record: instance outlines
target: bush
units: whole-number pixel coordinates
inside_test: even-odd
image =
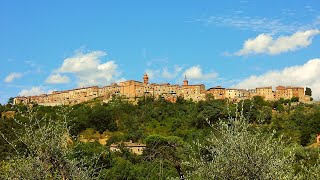
[[[91,179],[94,174],[94,169],[89,166],[85,166],[83,162],[74,158],[70,158],[74,152],[73,149],[73,142],[69,135],[69,131],[64,114],[66,112],[57,112],[57,114],[61,114],[61,119],[46,119],[44,115],[41,119],[38,119],[36,114],[31,111],[28,117],[29,122],[25,123],[17,122],[23,125],[22,133],[16,132],[18,140],[22,142],[26,147],[26,151],[17,151],[17,155],[9,160],[3,167],[2,172],[0,175],[0,179],[80,179]]]
[[[210,135],[205,142],[197,144],[189,161],[184,164],[193,170],[188,173],[188,179],[294,179],[294,172],[292,165],[294,157],[291,151],[285,153],[284,149],[287,149],[281,139],[275,139],[274,134],[265,134],[260,131],[252,129],[243,115],[240,115],[235,118],[229,118],[229,121],[219,123],[217,130],[215,127]]]

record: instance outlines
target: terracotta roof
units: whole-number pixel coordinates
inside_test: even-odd
[[[153,83],[150,85],[157,86],[167,86],[171,84],[169,83],[163,83],[155,84],[157,83]]]
[[[272,89],[272,86],[267,86],[265,87],[256,87],[256,89]]]
[[[129,142],[124,142],[116,144],[111,144],[110,147],[117,147],[122,144],[123,144],[124,147],[146,147],[146,145],[141,143],[134,143],[131,141]]]
[[[215,86],[217,87],[212,87],[207,90],[214,89],[227,89],[220,86]]]
[[[132,82],[143,83],[141,81],[133,80],[128,80],[123,82]]]
[[[288,86],[285,88],[289,89],[293,89],[297,88],[300,89],[304,89],[304,87],[298,87]]]
[[[201,86],[205,84],[195,84],[191,85],[189,84],[184,86]]]

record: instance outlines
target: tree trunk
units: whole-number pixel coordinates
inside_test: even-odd
[[[180,179],[181,180],[185,180],[184,175],[181,169],[181,166],[180,165],[176,165],[175,167],[178,172]]]

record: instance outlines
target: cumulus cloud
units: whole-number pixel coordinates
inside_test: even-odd
[[[68,58],[65,59],[61,67],[60,66],[60,71],[63,72],[76,73],[80,73],[85,71],[89,71],[93,69],[97,69],[97,68],[100,64],[100,58],[106,56],[106,53],[102,51],[94,51],[85,54],[81,52],[78,52],[77,54],[72,57]]]
[[[60,67],[56,72],[60,74],[55,74],[56,80],[62,80],[63,82],[67,82],[67,76],[61,76],[61,74],[74,74],[77,79],[78,86],[102,85],[107,85],[117,81],[124,78],[120,78],[121,73],[118,69],[118,65],[113,61],[102,62],[102,58],[108,54],[102,51],[93,51],[88,53],[78,52],[73,56],[65,59]],[[47,80],[51,80],[49,76]]]
[[[161,75],[165,78],[170,79],[176,77],[176,73],[168,72],[170,71],[166,68],[164,68]]]
[[[261,86],[267,86],[271,85],[275,87],[279,85],[292,86],[297,86],[310,87],[313,92],[313,97],[317,100],[320,96],[320,70],[319,72],[320,66],[320,59],[313,59],[302,65],[287,67],[281,70],[275,71],[270,71],[264,74],[257,76],[254,75],[233,86],[235,87],[247,89],[248,88],[253,88]]]
[[[259,35],[255,38],[246,40],[244,44],[242,49],[235,53],[235,55],[240,56],[252,54],[267,54],[274,55],[279,54],[284,52],[293,51],[309,46],[312,42],[313,37],[320,34],[320,30],[316,29],[312,29],[312,30],[303,31],[299,31],[295,33],[290,36],[281,36],[275,39],[270,35],[268,34],[261,34]]]
[[[21,73],[12,72],[14,73],[10,73],[4,80],[4,82],[9,83],[15,80],[16,79],[20,78],[24,75]]]
[[[161,69],[147,69],[146,72],[147,73],[149,78],[152,79],[172,79],[176,78],[180,74],[184,67],[176,65],[172,68],[165,67]]]
[[[25,89],[21,90],[19,94],[17,95],[22,96],[34,96],[44,94],[50,94],[54,91],[58,91],[55,89],[53,89],[47,90],[47,88],[40,86],[34,86],[29,89]]]
[[[30,88],[32,89],[23,89],[19,94],[19,96],[32,96],[36,95],[45,94],[45,90],[41,87],[35,86],[33,87]]]
[[[218,74],[214,72],[208,73],[203,73],[202,71],[202,67],[201,69],[200,65],[195,65],[197,66],[193,66],[185,70],[184,74],[183,75],[183,76],[186,75],[188,79],[197,80],[208,80],[216,78],[218,75]]]
[[[149,80],[154,81],[154,79],[158,77],[160,73],[160,70],[148,69],[146,69],[145,72],[148,76]]]
[[[161,74],[161,77],[168,79],[172,79],[177,77],[180,72],[182,71],[183,67],[181,66],[175,65],[173,71],[169,71],[169,69],[168,68],[164,68]]]
[[[152,82],[165,82],[172,81],[175,83],[179,83],[181,84],[186,75],[188,80],[191,80],[190,83],[209,83],[215,82],[215,81],[218,76],[219,75],[215,72],[204,72],[200,65],[188,66],[190,67],[176,65],[173,67],[166,67],[155,69],[148,69],[145,71],[148,75],[149,79]]]
[[[68,76],[59,74],[59,73],[55,74],[52,74],[47,78],[45,82],[49,84],[65,84],[70,82],[70,80]]]

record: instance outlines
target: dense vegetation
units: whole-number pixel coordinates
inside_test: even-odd
[[[182,175],[192,179],[299,179],[320,178],[315,172],[319,170],[319,148],[311,148],[307,147],[315,142],[315,135],[320,132],[320,105],[299,104],[296,98],[271,102],[265,101],[259,96],[235,104],[229,103],[225,100],[216,100],[209,96],[206,101],[194,102],[178,98],[176,104],[161,99],[157,100],[150,98],[141,99],[135,106],[121,99],[115,98],[108,104],[104,104],[97,100],[69,107],[45,107],[35,105],[31,108],[26,106],[0,105],[0,112],[15,111],[15,119],[8,119],[4,116],[0,122],[0,171],[4,172],[2,178],[71,179],[156,179],[177,178]],[[123,148],[120,152],[110,152],[108,146],[112,143],[126,141],[130,141],[146,143],[147,147],[142,155],[136,155]],[[103,146],[96,142],[84,143],[79,141],[80,135],[88,138],[107,137],[107,145]]]

